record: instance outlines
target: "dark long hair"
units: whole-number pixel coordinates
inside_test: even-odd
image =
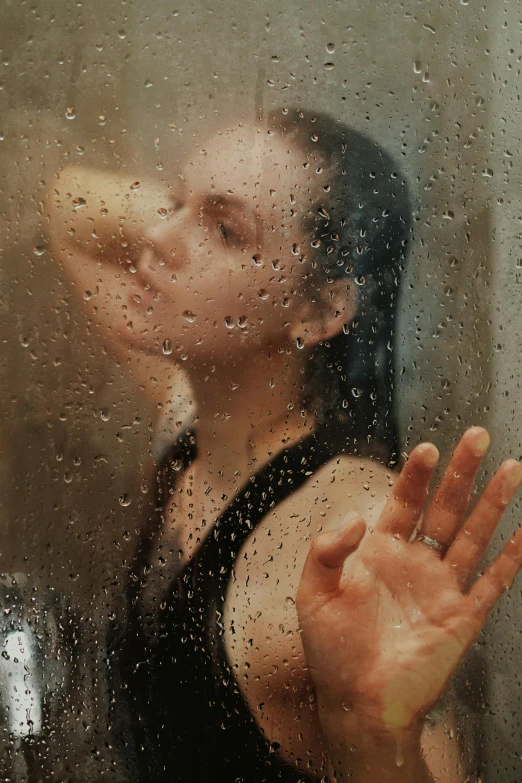
[[[321,426],[327,427],[331,439],[359,454],[368,453],[393,461],[397,458],[398,444],[394,392],[394,327],[401,276],[407,255],[412,223],[412,211],[408,185],[396,162],[378,143],[324,113],[293,109],[283,109],[271,112],[266,123],[268,131],[289,140],[306,154],[315,153],[324,163],[324,171],[331,174],[319,198],[307,215],[305,230],[312,235],[308,254],[312,262],[312,280],[316,289],[344,276],[357,286],[358,303],[356,316],[332,339],[320,343],[310,355],[308,379]]]

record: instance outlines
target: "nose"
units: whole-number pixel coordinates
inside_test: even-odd
[[[179,204],[165,215],[161,214],[156,221],[147,228],[143,235],[145,247],[144,254],[151,268],[157,264],[162,265],[167,264],[171,265],[179,263],[186,255],[186,225],[187,211],[185,205]]]

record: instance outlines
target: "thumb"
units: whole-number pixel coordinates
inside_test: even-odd
[[[300,597],[305,598],[314,594],[331,592],[337,589],[341,578],[345,559],[357,549],[366,530],[366,525],[363,519],[357,515],[352,515],[336,530],[321,533],[313,540],[304,566],[299,589]]]

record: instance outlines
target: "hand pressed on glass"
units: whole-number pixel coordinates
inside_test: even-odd
[[[421,521],[430,479],[438,458],[438,450],[427,442],[415,448],[398,478],[377,524],[370,530],[359,516],[349,518],[338,531],[321,533],[312,544],[300,581],[297,604],[305,654],[316,688],[320,713],[327,740],[370,737],[393,737],[399,744],[397,764],[403,763],[401,744],[417,740],[424,717],[440,696],[467,649],[475,639],[498,598],[510,586],[522,563],[522,529],[518,530],[495,561],[470,586],[469,579],[482,556],[505,509],[522,480],[522,465],[511,458],[503,462],[468,518],[463,521],[477,469],[490,441],[485,429],[474,427],[465,433],[455,451],[441,483]],[[442,545],[442,549],[430,545],[432,540]]]

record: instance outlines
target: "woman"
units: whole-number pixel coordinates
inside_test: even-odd
[[[244,125],[216,134],[190,159],[180,175],[171,212],[145,232],[145,245],[122,293],[128,338],[141,352],[165,354],[183,363],[197,404],[192,428],[179,437],[158,477],[158,517],[144,536],[130,583],[130,621],[114,659],[116,715],[124,739],[138,766],[132,777],[141,781],[249,781],[348,780],[431,781],[434,774],[451,780],[449,768],[426,764],[425,716],[438,699],[499,595],[513,581],[522,557],[520,531],[479,581],[468,582],[505,508],[522,479],[522,466],[512,459],[503,463],[470,516],[464,519],[473,480],[490,440],[485,430],[474,426],[461,439],[434,499],[425,510],[428,483],[440,455],[431,443],[416,447],[395,483],[385,463],[396,451],[390,376],[393,313],[409,229],[409,206],[406,189],[388,156],[374,143],[323,115],[285,110],[270,117],[267,128]]]

